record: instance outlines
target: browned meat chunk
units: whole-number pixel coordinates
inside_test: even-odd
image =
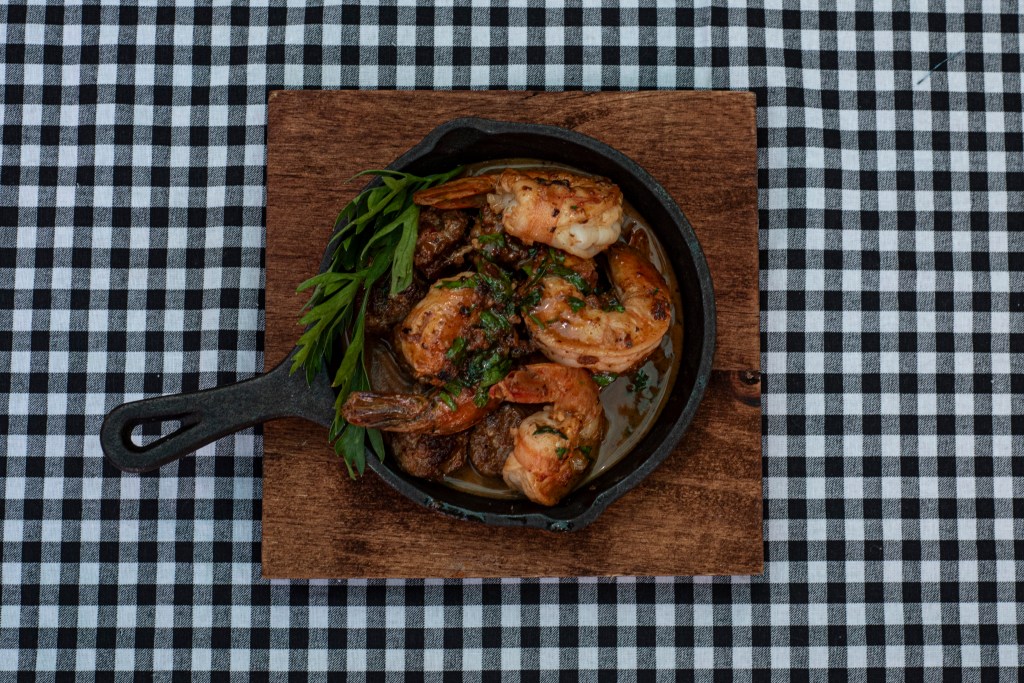
[[[528,413],[526,409],[506,402],[471,430],[469,438],[469,458],[476,470],[485,476],[501,478],[503,465],[514,447],[513,432]]]
[[[447,436],[436,436],[424,433],[392,433],[391,438],[391,446],[399,466],[406,472],[413,476],[438,481],[465,465],[468,432],[461,432]]]
[[[386,277],[377,281],[372,288],[367,306],[365,326],[368,334],[380,336],[387,335],[394,326],[404,320],[415,304],[424,297],[427,291],[427,284],[419,278],[414,277],[411,285],[402,292],[393,297],[389,296],[390,288],[390,278]]]
[[[482,251],[491,259],[502,264],[514,266],[526,259],[529,255],[529,250],[520,240],[504,232],[500,220],[500,215],[496,214],[490,207],[486,206],[480,210],[478,218],[470,231],[470,238],[477,240]]]
[[[441,210],[427,207],[420,210],[419,231],[414,258],[414,265],[427,279],[433,281],[446,270],[463,263],[466,250],[458,248],[466,233],[469,223],[469,217],[465,212],[456,210]]]

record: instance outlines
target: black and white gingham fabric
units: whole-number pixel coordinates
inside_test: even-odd
[[[793,680],[873,680],[886,669],[896,680],[1016,680],[1024,637],[1024,177],[1021,6],[1013,2],[912,3],[911,11],[834,11],[730,8],[720,1],[686,10],[665,4],[437,7],[385,4],[326,8],[95,6],[0,5],[0,127],[0,498],[4,507],[0,564],[0,680],[62,679],[70,672],[127,679],[172,673],[278,679],[278,672],[424,673],[437,680],[444,670],[548,679],[559,669],[578,669],[590,680],[623,668],[622,680],[754,679],[773,668]],[[250,376],[262,367],[262,266],[266,100],[271,88],[703,88],[755,90],[758,98],[766,571],[760,578],[445,582],[265,582],[260,577],[261,440],[252,432],[229,438],[151,476],[124,476],[103,462],[96,437],[104,413],[127,399],[206,387]]]

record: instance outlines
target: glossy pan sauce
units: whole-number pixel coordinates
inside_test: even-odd
[[[682,309],[679,289],[667,255],[656,236],[636,209],[625,201],[622,235],[629,234],[630,230],[639,230],[646,235],[649,248],[647,256],[668,283],[672,305],[672,322],[658,349],[635,371],[620,376],[601,391],[601,400],[607,421],[606,433],[589,471],[576,488],[583,487],[624,458],[655,422],[659,415],[678,371],[683,329],[679,314]],[[420,389],[402,368],[385,339],[368,338],[370,380],[375,391],[392,392],[414,392]],[[466,465],[444,479],[444,483],[452,488],[476,495],[494,498],[520,498],[523,494],[510,488],[499,478],[486,477],[477,472],[468,461]],[[586,172],[566,165],[527,159],[508,159],[481,163],[467,166],[467,175],[478,175],[507,168],[559,168],[582,174]],[[598,256],[599,269],[603,269],[602,257]],[[539,410],[540,406],[530,406],[534,410]]]

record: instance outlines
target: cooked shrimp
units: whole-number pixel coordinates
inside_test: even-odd
[[[609,276],[620,306],[610,311],[595,306],[593,298],[585,302],[582,291],[562,276],[548,275],[542,278],[540,300],[529,312],[526,322],[536,346],[550,360],[572,367],[583,367],[595,372],[625,372],[643,362],[660,344],[670,325],[671,306],[666,282],[650,261],[634,248],[623,244],[615,244],[607,250]]]
[[[498,352],[502,357],[518,359],[532,348],[517,336],[514,326],[520,318],[496,303],[494,292],[486,282],[499,282],[486,267],[482,267],[479,274],[465,272],[434,284],[395,330],[395,347],[417,380],[437,386],[444,385],[462,375],[467,366],[472,369],[474,356],[481,362],[489,353]],[[503,296],[511,296],[511,283],[508,290]],[[480,378],[468,378],[475,382]]]
[[[584,176],[560,170],[507,169],[499,174],[465,177],[416,193],[413,200],[418,204],[443,209],[477,207],[485,203],[494,211],[501,214],[505,231],[528,245],[538,241],[582,258],[591,258],[618,239],[623,219],[622,194],[618,186],[604,178]]]
[[[443,210],[448,209],[479,208],[488,204],[488,194],[494,190],[500,174],[487,174],[475,176],[465,176],[434,187],[416,192],[413,197],[413,201],[419,206],[428,206]]]
[[[470,428],[482,420],[501,402],[493,398],[481,407],[474,402],[475,391],[464,387],[457,396],[452,396],[439,389],[427,394],[391,394],[360,391],[351,393],[341,408],[341,413],[345,420],[358,426],[380,429],[385,431],[442,435],[454,434]]]
[[[443,279],[431,286],[424,297],[413,307],[395,332],[396,349],[408,365],[413,376],[418,380],[441,386],[455,377],[455,370],[450,351],[458,338],[466,339],[468,331],[479,319],[483,296],[473,284],[476,276],[468,271],[452,277]]]
[[[519,403],[546,404],[542,410],[525,418],[513,432],[514,447],[503,468],[502,475],[507,485],[523,492],[530,500],[543,505],[554,505],[572,489],[586,470],[603,434],[605,422],[597,385],[586,371],[549,362],[525,366],[512,372],[489,391],[492,398]]]

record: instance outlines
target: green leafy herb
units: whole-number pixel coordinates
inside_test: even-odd
[[[562,278],[571,284],[584,294],[590,294],[590,286],[582,276],[574,270],[562,265],[554,264],[547,269],[551,274]]]
[[[582,452],[585,456],[589,458],[592,453],[592,447],[587,445],[578,445],[578,450]]]
[[[446,390],[442,389],[439,393],[440,398],[450,410],[455,411],[457,407],[455,402],[452,396]]]
[[[531,313],[528,317],[536,324],[543,329],[546,328],[546,324],[536,316]]]
[[[557,456],[559,460],[563,459],[569,449],[562,447],[557,447],[555,450]]]
[[[508,374],[512,367],[513,361],[505,356],[499,351],[477,353],[467,361],[462,380],[462,384],[466,386],[476,386],[476,392],[474,396],[474,402],[479,407],[485,406],[489,400],[489,394],[488,389],[502,380]]]
[[[492,338],[502,331],[511,329],[511,325],[505,317],[490,310],[485,310],[481,312],[480,319],[483,328],[488,336]]]
[[[567,301],[571,309],[574,313],[587,306],[586,302],[576,297],[568,297]]]
[[[478,274],[497,303],[504,307],[508,307],[514,303],[514,286],[510,277],[501,267],[494,263],[482,260],[478,265]]]
[[[466,345],[465,339],[461,337],[456,337],[451,346],[445,354],[445,357],[457,364],[463,356]]]
[[[532,289],[520,299],[520,308],[525,311],[537,306],[541,300],[541,293],[539,289]]]
[[[620,304],[618,300],[613,298],[606,304],[603,310],[607,312],[625,312],[625,307]]]
[[[648,388],[649,378],[643,370],[638,370],[634,376],[632,385],[628,388],[632,392],[639,393]]]
[[[525,265],[521,268],[527,273],[528,280],[522,289],[526,291],[531,291],[534,287],[545,275],[553,263],[553,253],[557,251],[549,247],[544,253],[543,257],[534,269],[530,265]],[[531,248],[531,258],[535,257],[535,252]]]
[[[511,359],[502,357],[499,361],[486,367],[478,385],[486,388],[498,383],[506,376],[511,369],[512,363]]]
[[[601,373],[594,373],[593,378],[595,382],[599,387],[603,388],[609,385],[619,377],[616,373],[608,372],[603,372]]]
[[[505,235],[501,232],[496,233],[484,234],[477,237],[478,242],[483,245],[494,245],[498,247],[504,247],[506,244]]]
[[[465,386],[459,380],[453,380],[445,384],[439,393],[439,396],[449,409],[453,411],[457,410],[457,404],[455,399],[461,395]]]
[[[547,434],[553,434],[559,436],[563,439],[568,440],[568,438],[566,434],[556,428],[545,425],[541,425],[534,430],[534,435]]]
[[[477,407],[482,408],[486,406],[490,399],[489,394],[489,389],[482,385],[478,386],[474,395],[474,403]]]
[[[299,339],[290,372],[302,369],[310,383],[337,351],[343,348],[343,356],[331,384],[337,389],[336,412],[352,391],[369,389],[363,354],[365,314],[372,286],[390,272],[390,295],[406,290],[412,280],[413,258],[418,233],[419,209],[411,200],[415,192],[448,181],[462,171],[460,167],[446,173],[422,177],[390,170],[367,170],[353,177],[376,176],[379,182],[366,189],[340,211],[328,247],[331,251],[330,264],[326,271],[302,283],[297,292],[311,291],[310,298],[300,312],[300,323],[307,328]],[[328,436],[336,451],[343,458],[351,476],[362,474],[365,468],[366,439],[379,458],[384,456],[383,441],[379,432],[348,424],[337,411]]]
[[[439,289],[453,289],[476,288],[479,284],[476,276],[469,276],[455,280],[448,280],[440,282],[434,286]]]

